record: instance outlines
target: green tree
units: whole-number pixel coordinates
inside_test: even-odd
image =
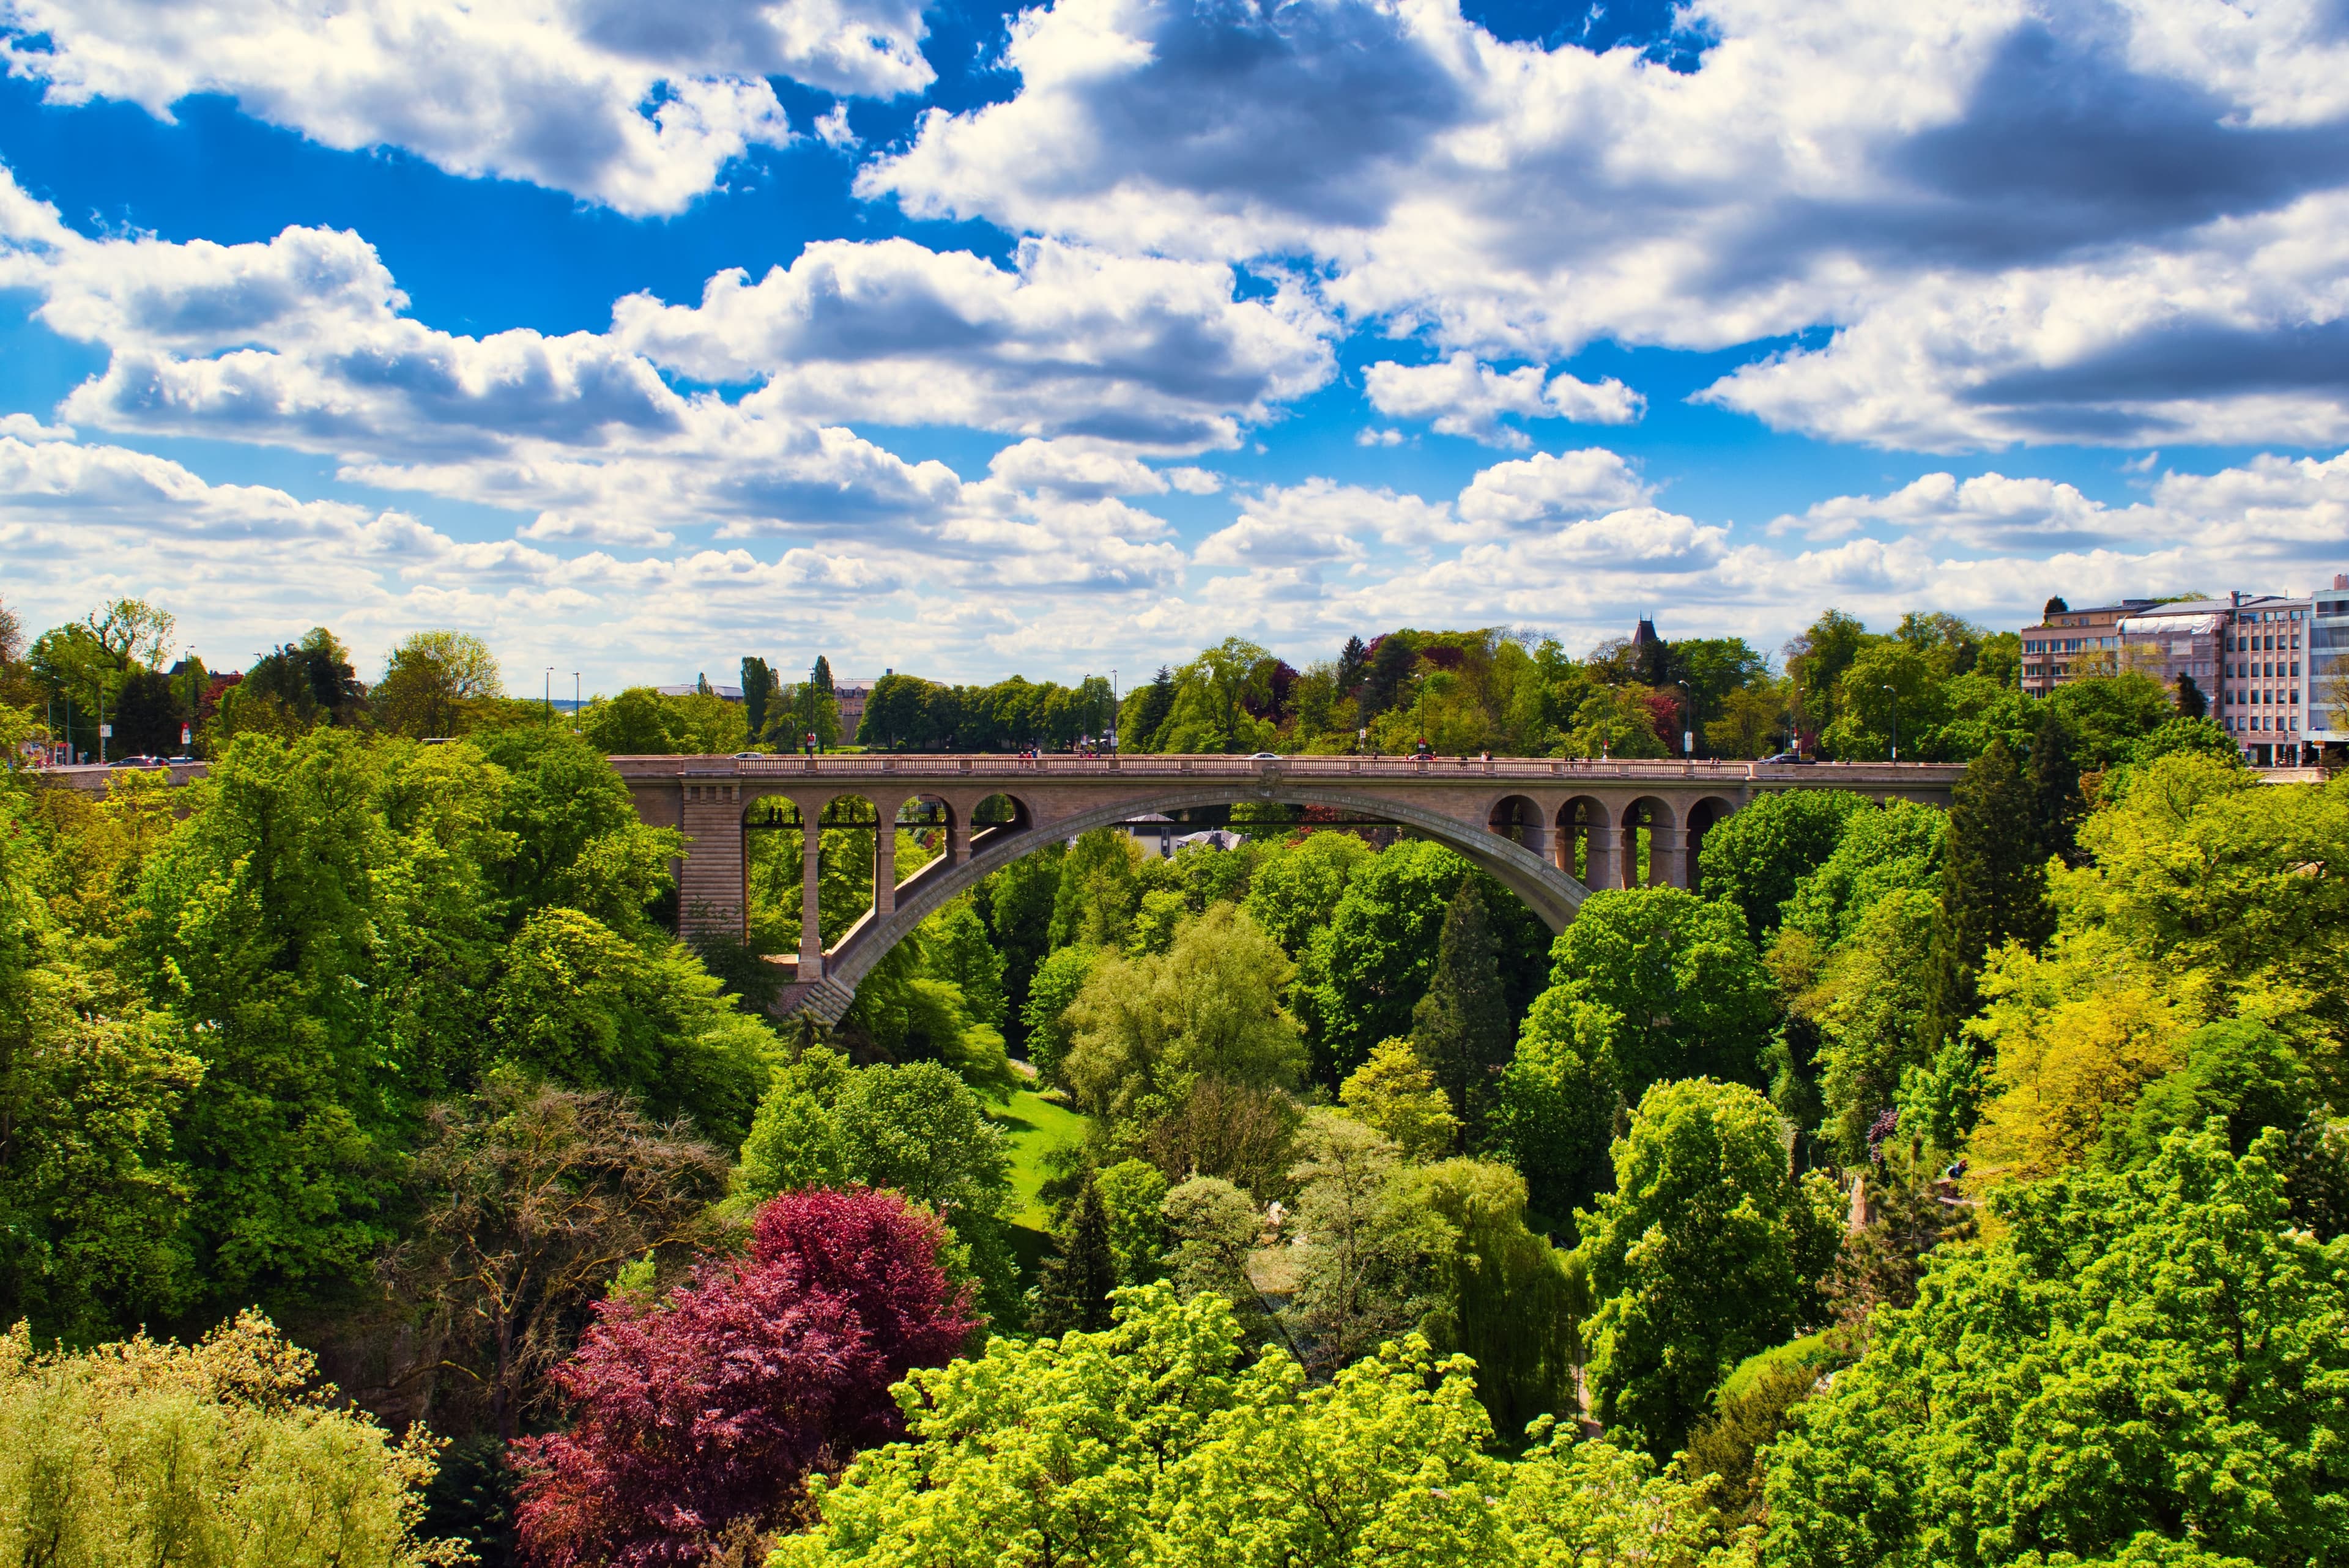
[[[1393,1140],[1406,1160],[1424,1161],[1441,1158],[1457,1146],[1461,1125],[1445,1093],[1408,1040],[1393,1039],[1381,1042],[1340,1087],[1340,1101],[1353,1117]]]
[[[1066,1020],[1068,1009],[1081,993],[1102,953],[1098,948],[1071,945],[1053,952],[1036,973],[1030,984],[1023,1018],[1029,1058],[1044,1083],[1064,1086],[1062,1068],[1071,1039]]]
[[[1164,1276],[1163,1254],[1167,1245],[1164,1205],[1170,1185],[1165,1174],[1145,1160],[1128,1159],[1096,1171],[1093,1177],[1110,1223],[1111,1246],[1119,1284],[1138,1284]]]
[[[1129,836],[1113,828],[1102,828],[1079,836],[1061,861],[1050,921],[1049,942],[1053,950],[1072,944],[1113,947],[1123,946],[1139,897],[1136,877],[1137,849]]]
[[[1156,742],[1156,738],[1173,707],[1176,685],[1172,668],[1162,665],[1152,681],[1135,687],[1121,704],[1118,726],[1120,748],[1129,751],[1142,753],[1164,750]]]
[[[578,911],[633,940],[650,939],[655,930],[647,908],[672,887],[668,864],[683,849],[680,833],[643,822],[626,785],[590,740],[564,729],[518,726],[478,735],[472,744],[504,774],[492,826],[499,844],[484,866],[490,901],[502,924],[512,930],[531,911],[553,904]]]
[[[939,1064],[926,1062],[854,1068],[829,1047],[812,1045],[776,1074],[745,1139],[730,1210],[746,1212],[779,1191],[856,1183],[893,1189],[939,1213],[960,1243],[958,1268],[976,1280],[988,1311],[1001,1320],[1018,1311],[1015,1271],[1004,1217],[1010,1205],[1009,1158],[1001,1131],[969,1087]]]
[[[2137,740],[2131,753],[2131,762],[2141,765],[2175,753],[2191,753],[2207,757],[2230,765],[2241,766],[2242,754],[2232,738],[2214,719],[2197,715],[2174,717]]]
[[[925,920],[925,965],[934,977],[953,984],[961,993],[973,1019],[990,1027],[1001,1029],[1008,1020],[1003,982],[1005,961],[993,944],[970,899],[959,896]]]
[[[1897,888],[1917,889],[1938,894],[1941,884],[1944,849],[1949,820],[1946,812],[1911,801],[1897,800],[1878,809],[1851,814],[1826,861],[1797,881],[1793,898],[1781,909],[1784,925],[1808,935],[1821,949],[1831,949],[1853,930],[1876,901]]]
[[[419,1424],[398,1441],[318,1381],[316,1357],[284,1339],[265,1318],[248,1311],[191,1346],[139,1337],[80,1353],[36,1354],[22,1324],[0,1343],[0,1552],[14,1561],[79,1568],[160,1561],[246,1568],[412,1568],[471,1561],[455,1543],[419,1542],[415,1532],[439,1443]]]
[[[1569,987],[1557,987],[1537,999],[1525,1021],[1516,1052],[1498,1078],[1493,1129],[1493,1149],[1525,1176],[1533,1207],[1554,1224],[1563,1225],[1612,1180],[1608,1153],[1619,1115],[1627,1114],[1615,1064],[1622,1022],[1620,1015]]]
[[[1897,746],[1900,757],[1912,760],[1939,758],[1947,754],[1943,730],[1951,717],[1947,673],[1940,661],[1898,638],[1875,639],[1860,649],[1839,679],[1834,720],[1822,731],[1822,744],[1829,755],[1842,761],[1888,760]]]
[[[1168,752],[1200,753],[1244,752],[1268,747],[1278,737],[1273,726],[1252,711],[1270,704],[1276,660],[1262,647],[1235,636],[1203,652],[1175,672],[1173,702],[1153,741],[1154,749]]]
[[[1449,1240],[1444,1225],[1395,1177],[1401,1164],[1392,1141],[1360,1123],[1320,1109],[1309,1114],[1298,1139],[1301,1159],[1289,1173],[1299,1191],[1295,1212],[1307,1242],[1299,1249],[1295,1309],[1312,1343],[1315,1364],[1328,1368],[1348,1365],[1385,1340],[1419,1326],[1436,1304],[1433,1258]]]
[[[172,1136],[174,1122],[205,1067],[171,1015],[149,1009],[106,977],[62,961],[31,876],[30,837],[0,792],[0,1318],[30,1325],[40,1336],[87,1345],[183,1311],[199,1294],[190,1173]]]
[[[2339,1561],[2349,1542],[2337,1500],[2349,1414],[2349,1321],[2340,1251],[2292,1228],[2274,1159],[2284,1140],[2275,1132],[2239,1161],[2218,1132],[2172,1135],[2150,1166],[2122,1175],[2076,1175],[1993,1194],[2002,1233],[1982,1245],[1943,1254],[1927,1274],[1915,1309],[1884,1318],[1860,1361],[1802,1407],[1795,1429],[1769,1450],[1765,1561],[1783,1564],[1988,1565],[2063,1562],[2298,1563]]]
[[[1866,798],[1852,791],[1795,789],[1761,795],[1704,833],[1699,854],[1699,883],[1703,898],[1732,903],[1744,913],[1750,937],[1759,945],[1779,923],[1781,906],[1793,898],[1801,880],[1823,864],[1834,851],[1849,820],[1872,807]]]
[[[1009,1203],[1009,1161],[999,1129],[985,1116],[979,1099],[959,1078],[936,1063],[915,1062],[900,1067],[877,1066],[858,1070],[844,1080],[833,1110],[843,1171],[850,1181],[895,1189],[936,1211],[962,1234],[972,1220],[999,1220]]]
[[[983,1357],[913,1374],[906,1387],[909,1441],[868,1450],[837,1478],[811,1480],[812,1529],[779,1543],[775,1568],[901,1568],[965,1563],[1036,1568],[1079,1562],[1106,1567],[1380,1563],[1384,1568],[1563,1568],[1567,1563],[1644,1562],[1668,1568],[1727,1568],[1738,1559],[1707,1554],[1721,1543],[1693,1491],[1604,1443],[1544,1439],[1516,1466],[1495,1458],[1466,1357],[1438,1358],[1415,1336],[1316,1384],[1278,1348],[1240,1367],[1241,1322],[1212,1294],[1179,1301],[1163,1285],[1123,1292],[1111,1330],[1039,1340],[992,1339]]]
[[[1491,1079],[1511,1055],[1511,1026],[1477,878],[1464,878],[1448,905],[1439,934],[1437,959],[1428,991],[1413,1009],[1412,1040],[1414,1050],[1448,1097],[1469,1146],[1481,1145],[1490,1111]]]
[[[735,1194],[748,1209],[778,1192],[838,1185],[848,1181],[834,1109],[854,1069],[846,1058],[826,1046],[811,1044],[772,1075],[743,1144],[734,1179]]]
[[[1942,877],[1940,916],[1934,934],[1923,1034],[1930,1049],[1962,1048],[1958,1028],[1978,1007],[1981,966],[1987,954],[2012,939],[2035,948],[2052,933],[2053,913],[2047,903],[2044,859],[2036,829],[2034,791],[2002,743],[1995,743],[1970,765],[1953,791]]]
[[[1786,646],[1786,665],[1803,728],[1816,734],[1823,732],[1838,717],[1837,700],[1843,676],[1870,639],[1861,621],[1831,607]]]
[[[1040,965],[1053,950],[1050,934],[1064,852],[1056,842],[1031,852],[984,879],[974,891],[974,898],[997,950],[1005,959],[1004,987],[1012,1043],[1024,1043],[1030,985]]]
[[[2077,823],[2085,813],[2071,726],[2059,710],[2051,705],[2043,711],[2028,751],[2026,777],[2032,801],[2031,825],[2034,852],[2042,861],[2052,854],[2069,861],[2074,858]]]
[[[1261,846],[1252,868],[1242,907],[1296,962],[1306,963],[1315,932],[1330,923],[1350,880],[1372,861],[1376,853],[1361,839],[1345,831],[1312,832],[1294,841]]]
[[[2282,1034],[2253,1020],[2236,1018],[2204,1025],[2185,1038],[2180,1065],[2146,1086],[2124,1121],[2116,1117],[2105,1128],[2103,1161],[2119,1168],[2150,1163],[2170,1133],[2199,1131],[2214,1118],[2223,1119],[2230,1150],[2239,1156],[2269,1127],[2292,1131],[2302,1128],[2321,1102],[2324,1088],[2302,1050]]]
[[[1924,1064],[1930,1055],[1920,1034],[1939,906],[1930,894],[1912,889],[1896,889],[1870,904],[1857,924],[1829,954],[1814,982],[1790,1001],[1791,1009],[1818,1030],[1817,1065],[1825,1117],[1821,1130],[1840,1161],[1854,1168],[1869,1160],[1868,1134],[1879,1113],[1893,1105],[1905,1070]]]
[[[1353,872],[1326,924],[1313,934],[1309,968],[1316,979],[1307,1000],[1315,1026],[1311,1041],[1315,1078],[1333,1086],[1362,1062],[1378,1040],[1409,1035],[1412,1009],[1427,990],[1436,959],[1444,910],[1470,867],[1463,858],[1431,841],[1405,841],[1375,856]]]
[[[357,678],[351,653],[326,627],[315,627],[297,642],[280,645],[253,663],[241,680],[222,692],[211,733],[218,742],[247,730],[287,735],[324,723],[350,726],[366,719],[367,689]],[[186,704],[192,715],[195,702]]]
[[[1247,1193],[1227,1180],[1216,1177],[1195,1177],[1170,1189],[1162,1202],[1162,1217],[1174,1247],[1167,1259],[1169,1276],[1184,1300],[1206,1291],[1224,1296],[1246,1315],[1252,1310],[1259,1319],[1262,1315],[1246,1273],[1247,1259],[1266,1224],[1265,1217]]]
[[[740,662],[745,726],[750,737],[763,737],[767,727],[768,710],[778,684],[774,673],[762,657],[746,656]]]
[[[746,1132],[780,1047],[768,1026],[729,1006],[715,977],[682,945],[648,946],[628,941],[579,911],[556,906],[530,914],[509,944],[490,1002],[492,1032],[499,1059],[570,1088],[618,1089],[637,1098],[657,1119],[687,1116],[708,1137],[728,1147],[738,1146]]]
[[[1615,1191],[1599,1195],[1597,1212],[1581,1218],[1579,1254],[1599,1305],[1590,1323],[1588,1377],[1594,1415],[1659,1459],[1678,1449],[1727,1374],[1748,1357],[1816,1322],[1824,1307],[1816,1284],[1836,1252],[1841,1204],[1830,1182],[1817,1173],[1799,1182],[1789,1169],[1775,1111],[1760,1095],[1742,1086],[1698,1078],[1655,1085],[1641,1099],[1628,1134],[1614,1146]]]
[[[481,638],[460,632],[429,631],[411,634],[391,652],[383,676],[371,691],[378,722],[386,731],[416,738],[460,736],[475,726],[504,690],[497,660]]]
[[[2131,760],[2137,742],[2178,716],[2168,693],[2157,679],[2140,672],[2128,671],[2115,675],[2071,681],[2056,687],[2046,698],[2049,707],[2063,716],[2075,738],[2075,752],[2083,767],[2106,768]]]
[[[180,1117],[179,1141],[203,1157],[191,1163],[200,1266],[215,1286],[247,1299],[259,1289],[302,1289],[356,1275],[390,1234],[378,1214],[397,1164],[394,1125],[405,1084],[383,1079],[384,1047],[371,1027],[388,994],[364,985],[391,910],[378,903],[398,855],[374,804],[378,760],[343,731],[316,730],[292,747],[264,737],[240,736],[198,787],[198,810],[145,866],[131,914],[138,962],[158,1000],[200,1026],[191,1040],[205,1067]]]
[[[1580,998],[1604,1006],[1622,1020],[1611,1063],[1624,1100],[1632,1102],[1658,1079],[1706,1075],[1754,1082],[1776,1011],[1773,982],[1755,954],[1738,910],[1670,887],[1601,891],[1587,900],[1554,947],[1553,982]]]
[[[1588,1308],[1583,1275],[1547,1239],[1533,1233],[1526,1222],[1526,1186],[1523,1178],[1508,1166],[1468,1159],[1454,1159],[1411,1171],[1402,1183],[1412,1201],[1443,1222],[1448,1234],[1434,1251],[1433,1272],[1443,1304],[1429,1316],[1429,1335],[1434,1345],[1471,1356],[1477,1368],[1477,1394],[1500,1432],[1521,1434],[1534,1418],[1576,1408],[1575,1370],[1580,1360],[1580,1322]]]
[[[1146,1123],[1171,1111],[1204,1078],[1247,1088],[1288,1088],[1299,1080],[1306,1058],[1297,1030],[1279,1003],[1290,965],[1277,945],[1235,905],[1220,904],[1185,925],[1166,954],[1133,958],[1112,954],[1101,957],[1065,1016],[1071,1042],[1061,1072],[1085,1108],[1115,1122]]]
[[[1056,1239],[1056,1255],[1047,1263],[1040,1284],[1035,1327],[1044,1334],[1064,1334],[1072,1330],[1098,1333],[1111,1326],[1111,1295],[1120,1283],[1112,1242],[1111,1221],[1095,1180],[1089,1174],[1081,1185],[1065,1233]]]

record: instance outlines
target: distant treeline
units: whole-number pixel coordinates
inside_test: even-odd
[[[903,675],[889,675],[876,682],[868,695],[855,740],[867,748],[919,751],[1011,751],[1033,748],[1066,749],[1088,738],[1099,738],[1111,727],[1116,711],[1110,680],[1094,676],[1073,686],[1015,676],[989,686],[948,686]]]

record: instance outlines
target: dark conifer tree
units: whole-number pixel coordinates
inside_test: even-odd
[[[2208,699],[2193,677],[2188,674],[2181,674],[2177,680],[2177,700],[2180,716],[2189,719],[2197,719],[2206,717],[2209,707]]]
[[[1476,877],[1464,877],[1447,907],[1439,939],[1438,957],[1428,991],[1413,1010],[1412,1039],[1415,1051],[1451,1101],[1467,1147],[1477,1147],[1488,1117],[1495,1073],[1509,1060],[1513,1047],[1509,1012],[1505,996],[1488,915]]]
[[[1176,686],[1171,666],[1162,665],[1152,681],[1138,693],[1139,702],[1129,696],[1128,702],[1133,711],[1121,717],[1120,746],[1126,750],[1143,753],[1154,748],[1156,735],[1173,707]]]
[[[2061,712],[2050,706],[2043,711],[2030,749],[2028,782],[2033,800],[2032,826],[2035,838],[2035,859],[2042,863],[2052,854],[2075,864],[2077,825],[2085,810],[2080,789],[2080,771],[2074,752],[2074,737],[2071,726]],[[2042,903],[2043,923],[2038,927],[2012,933],[2037,946],[2052,933],[2052,913]]]
[[[1350,636],[1338,661],[1337,689],[1341,696],[1352,691],[1361,681],[1370,658],[1369,650],[1359,636]]]
[[[1090,1172],[1079,1190],[1067,1232],[1057,1239],[1057,1255],[1046,1263],[1040,1282],[1035,1327],[1040,1334],[1058,1335],[1077,1330],[1098,1332],[1112,1326],[1110,1293],[1118,1284],[1107,1212]]]
[[[1979,975],[1986,955],[2013,937],[2033,943],[2044,940],[2047,930],[2044,861],[2033,784],[2002,741],[1995,741],[1970,765],[1955,789],[1949,820],[1940,909],[1932,939],[1924,1033],[1928,1046],[1936,1048],[1957,1038],[1960,1026],[1977,1010]]]
[[[1371,648],[1359,701],[1361,720],[1365,725],[1395,704],[1418,659],[1412,639],[1402,633],[1391,633],[1376,640]]]
[[[765,660],[761,657],[747,656],[741,660],[741,683],[748,734],[754,738],[762,734],[765,728],[769,700],[774,689],[774,677]]]
[[[826,656],[819,655],[815,660],[811,674],[811,684],[815,690],[827,696],[836,695],[833,676]]]

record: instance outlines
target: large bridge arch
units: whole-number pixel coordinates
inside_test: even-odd
[[[1115,801],[1026,827],[976,834],[968,858],[957,865],[943,857],[896,888],[893,910],[875,910],[849,930],[824,960],[823,975],[799,1001],[799,1006],[829,1023],[843,1015],[864,975],[922,921],[983,878],[1046,846],[1138,815],[1256,800],[1335,810],[1373,817],[1415,830],[1457,851],[1520,897],[1554,932],[1565,928],[1589,890],[1547,858],[1499,833],[1411,803],[1311,785],[1236,781],[1218,787],[1193,787]]]
[[[1373,758],[1308,756],[1266,758],[1164,756],[1108,758],[888,755],[832,758],[613,757],[646,822],[679,830],[682,856],[672,861],[685,933],[740,934],[747,913],[745,813],[761,797],[786,796],[802,813],[819,813],[833,796],[859,795],[889,818],[915,799],[930,803],[925,818],[945,830],[947,855],[900,883],[894,876],[894,835],[876,831],[872,909],[846,933],[826,944],[803,892],[799,968],[781,1006],[836,1017],[873,964],[926,915],[978,879],[1050,841],[1142,814],[1254,799],[1323,807],[1404,826],[1455,849],[1516,892],[1555,929],[1572,918],[1588,888],[1623,886],[1637,852],[1626,819],[1635,814],[1650,836],[1653,880],[1685,887],[1702,830],[1764,791],[1829,787],[1944,802],[1961,769],[1945,765],[1734,766],[1535,758]],[[802,864],[804,888],[814,886],[814,872]]]

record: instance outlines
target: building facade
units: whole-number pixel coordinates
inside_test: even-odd
[[[2112,604],[2073,609],[2054,601],[2042,624],[2023,628],[2020,684],[2026,694],[2041,697],[2071,679],[2115,673],[2121,667],[2122,640],[2119,624],[2132,617],[2161,607],[2154,600],[2130,599]]]
[[[2020,685],[2026,694],[2042,697],[2069,681],[2135,669],[2160,682],[2183,705],[2190,688],[2254,765],[2288,766],[2308,763],[2323,746],[2349,743],[2349,573],[2333,576],[2332,590],[2311,595],[2230,594],[2225,598],[2163,602],[2137,599],[2100,606],[2052,608],[2041,624],[2023,628]]]
[[[2349,573],[2333,575],[2331,589],[2313,596],[2308,655],[2309,687],[2308,737],[2313,743],[2336,746],[2349,744]]]

